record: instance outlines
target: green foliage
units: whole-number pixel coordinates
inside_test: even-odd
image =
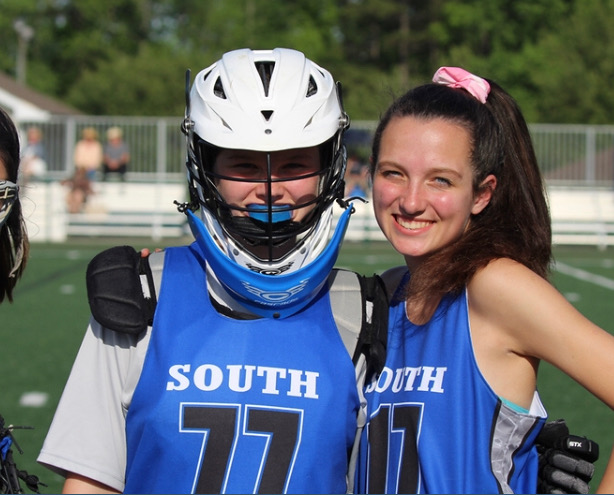
[[[128,112],[146,116],[165,115],[183,115],[185,106],[185,71],[191,66],[190,61],[186,55],[174,53],[165,46],[154,44],[144,44],[135,56],[120,53],[116,53],[112,59],[101,62],[97,70],[87,70],[80,76],[78,84],[73,85],[67,96],[68,101],[74,106],[92,114],[122,115]]]
[[[226,51],[243,47],[259,48],[288,47],[301,50],[344,83],[346,108],[354,120],[377,119],[390,94],[398,94],[410,87],[427,81],[440,65],[458,65],[499,82],[518,100],[529,122],[614,123],[614,93],[608,91],[614,70],[614,0],[403,0],[295,0],[131,0],[0,0],[2,12],[0,19],[0,70],[15,76],[19,48],[13,22],[19,18],[34,29],[34,36],[27,45],[27,83],[33,88],[63,100],[87,113],[134,115],[181,115],[183,111],[183,74],[188,65],[195,72],[214,62]]]
[[[548,33],[536,48],[534,59],[541,69],[532,73],[532,81],[535,86],[544,89],[535,103],[543,122],[610,124],[614,121],[614,95],[611,90],[611,82],[614,77],[614,33],[612,29],[614,14],[614,0],[587,0],[577,5],[571,17],[561,22],[556,32]],[[564,36],[557,35],[564,31]]]
[[[392,76],[374,67],[366,68],[339,64],[328,67],[342,83],[342,91],[344,106],[352,120],[375,120],[383,113],[393,100],[393,96],[399,96],[400,94]]]

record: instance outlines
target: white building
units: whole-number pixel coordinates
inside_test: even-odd
[[[81,112],[53,98],[20,84],[13,78],[0,71],[0,107],[6,110],[17,124],[23,121],[38,121],[42,122],[46,121],[53,115],[76,115],[81,114]]]

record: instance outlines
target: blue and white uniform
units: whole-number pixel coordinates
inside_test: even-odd
[[[391,304],[386,366],[376,382],[367,386],[365,393],[368,404],[368,423],[362,438],[357,486],[362,493],[536,493],[538,459],[534,441],[545,421],[546,415],[536,392],[531,410],[527,414],[505,404],[493,391],[479,370],[472,345],[466,291],[459,296],[444,298],[427,325],[414,325],[407,319],[404,297],[395,297]]]
[[[345,493],[349,451],[355,438],[359,400],[354,367],[348,349],[352,349],[360,328],[361,312],[360,288],[355,274],[335,271],[314,300],[298,314],[279,321],[271,318],[241,320],[223,316],[212,307],[204,261],[196,244],[152,254],[156,258],[164,255],[160,265],[161,283],[154,325],[137,336],[110,330],[92,318],[37,461],[63,476],[72,471],[121,491],[145,493],[236,492]]]
[[[160,296],[144,367],[126,418],[127,446],[126,491],[138,493],[341,493],[345,492],[348,451],[352,445],[356,428],[356,416],[359,405],[354,368],[337,330],[326,289],[303,311],[286,319],[235,320],[219,314],[212,306],[207,293],[204,261],[197,244],[187,247],[167,249]],[[199,304],[194,304],[194,293],[203,295]]]

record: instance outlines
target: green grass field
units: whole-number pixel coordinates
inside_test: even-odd
[[[149,240],[123,240],[111,239],[96,242],[86,239],[65,244],[34,244],[27,272],[17,289],[14,303],[1,305],[0,340],[1,344],[0,375],[1,379],[0,412],[8,424],[34,426],[34,430],[17,430],[14,435],[25,454],[15,454],[18,467],[38,476],[49,485],[42,493],[59,493],[63,479],[40,466],[35,461],[88,322],[89,314],[85,290],[85,269],[90,259],[105,247],[126,243],[138,247],[155,247]],[[587,280],[579,279],[577,273],[571,275],[555,272],[552,281],[573,303],[577,308],[597,324],[614,334],[614,321],[611,317],[614,280],[614,250],[600,251],[593,247],[557,248],[556,259],[569,272],[568,266],[581,270]],[[602,454],[597,464],[597,478],[603,472],[614,437],[614,425],[610,409],[560,372],[547,364],[541,364],[539,381],[540,393],[552,420],[561,417],[566,419],[573,433],[585,435],[599,442]],[[375,242],[363,243],[345,243],[337,265],[370,274],[401,263],[401,258],[387,244]],[[36,393],[48,394],[48,401],[37,407],[22,405],[21,400],[37,397]],[[180,244],[180,239],[156,244],[162,246]]]

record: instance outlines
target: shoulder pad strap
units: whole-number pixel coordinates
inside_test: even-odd
[[[95,256],[88,265],[86,275],[86,281],[89,303],[92,314],[97,321],[106,328],[119,332],[136,335],[142,332],[152,323],[156,302],[156,292],[151,269],[148,258],[143,258],[140,253],[130,246],[118,246],[106,250]],[[145,276],[149,290],[146,298],[141,281],[141,274]]]
[[[385,285],[381,277],[375,274],[369,277],[359,276],[363,301],[363,320],[359,338],[353,357],[353,362],[356,364],[362,353],[365,357],[367,366],[366,377],[367,382],[372,376],[380,374],[385,364],[388,328],[388,296]]]
[[[349,270],[333,269],[329,279],[331,304],[335,320],[340,334],[348,352],[356,365],[361,355],[365,356],[367,369],[366,378],[370,379],[372,375],[380,373],[385,363],[388,325],[388,296],[384,282],[378,275],[367,277],[358,274]]]

